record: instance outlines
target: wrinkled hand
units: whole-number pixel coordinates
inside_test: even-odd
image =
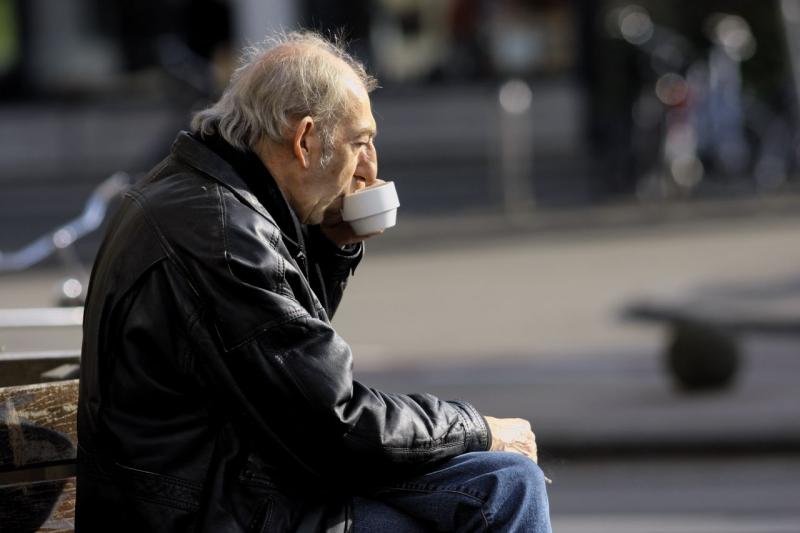
[[[523,419],[515,418],[497,418],[485,416],[485,418],[492,434],[492,443],[490,451],[505,451],[519,453],[530,458],[535,462],[538,462],[537,447],[534,434],[528,421]]]
[[[384,230],[368,235],[357,235],[348,222],[343,221],[341,212],[343,203],[343,196],[341,196],[326,209],[320,228],[325,236],[340,247],[345,245],[358,243],[376,235],[382,234]],[[364,182],[359,180],[353,187],[351,193],[361,189],[366,188]],[[383,180],[376,179],[374,185],[370,186],[376,186],[385,183]]]

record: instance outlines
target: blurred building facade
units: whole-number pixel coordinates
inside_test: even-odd
[[[307,0],[303,2],[244,0],[0,0],[0,185],[2,189],[0,242],[14,240],[14,221],[32,211],[43,228],[75,211],[90,188],[115,170],[142,172],[165,154],[174,131],[186,125],[190,111],[217,97],[235,65],[235,50],[273,30],[300,26],[341,33],[382,82],[373,102],[382,132],[378,140],[383,174],[397,180],[408,212],[510,209],[520,211],[603,203],[746,195],[795,189],[797,166],[797,90],[792,53],[800,4],[797,0],[678,1],[562,0]]]

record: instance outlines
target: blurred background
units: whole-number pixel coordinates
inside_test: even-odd
[[[303,27],[341,33],[382,86],[373,94],[381,177],[395,180],[402,203],[398,226],[372,242],[333,324],[353,347],[357,377],[374,386],[398,392],[426,391],[471,400],[487,415],[529,417],[539,438],[541,465],[550,478],[554,529],[564,532],[800,532],[800,353],[800,114],[800,0],[596,0],[137,0],[0,0],[0,362],[0,385],[62,378],[74,371],[80,344],[80,303],[109,202],[162,158],[192,112],[217,99],[237,61],[237,50],[274,30]]]

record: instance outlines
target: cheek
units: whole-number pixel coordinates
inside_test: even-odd
[[[339,191],[350,192],[352,185],[353,176],[354,176],[357,165],[357,159],[351,159],[345,166],[340,174],[339,179]]]

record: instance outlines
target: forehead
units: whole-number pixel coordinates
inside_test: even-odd
[[[328,55],[340,71],[340,81],[344,87],[347,101],[347,111],[340,121],[337,129],[343,134],[347,136],[357,135],[362,131],[368,130],[374,135],[376,128],[376,123],[372,114],[369,94],[362,81],[350,65],[340,58]]]
[[[346,82],[350,111],[342,122],[346,129],[353,131],[369,130],[373,135],[377,126],[371,110],[371,105],[369,95],[361,83],[357,79]]]

